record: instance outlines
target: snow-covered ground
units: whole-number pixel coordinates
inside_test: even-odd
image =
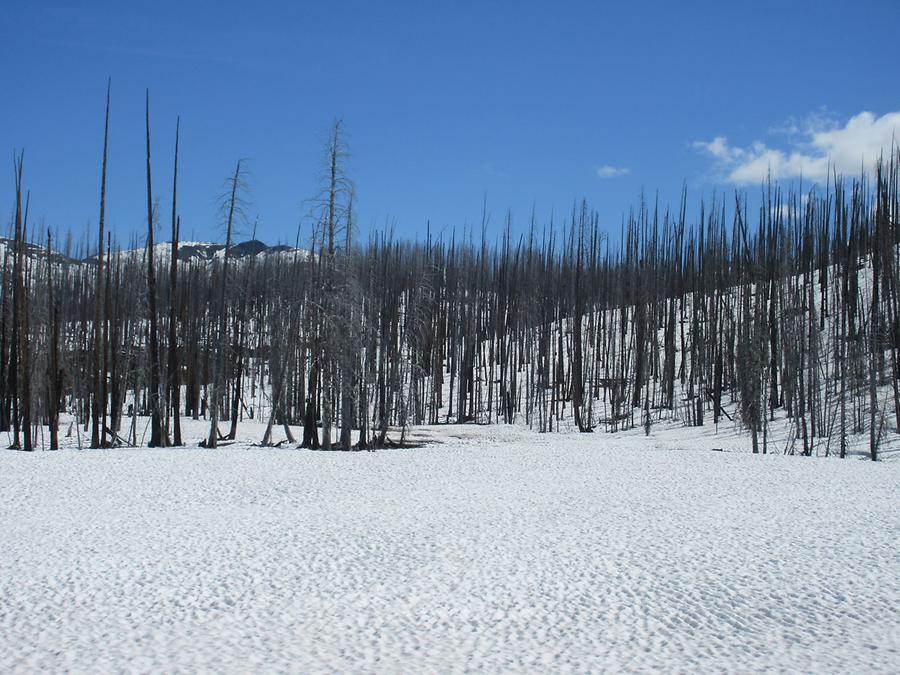
[[[416,430],[416,436],[436,443],[419,449],[350,453],[257,448],[243,443],[212,451],[199,448],[0,453],[0,672],[179,672],[376,671],[387,672],[663,670],[697,672],[736,671],[898,672],[900,661],[900,463],[755,455],[705,450],[690,442],[678,450],[640,434],[537,435],[517,427],[451,426]],[[242,424],[247,439],[262,437],[260,424]]]

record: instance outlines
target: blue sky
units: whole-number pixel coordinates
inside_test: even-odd
[[[570,213],[573,200],[587,198],[599,211],[603,224],[613,230],[643,190],[674,204],[685,181],[693,202],[719,189],[753,188],[762,167],[773,168],[785,181],[816,174],[834,154],[839,165],[860,166],[856,154],[871,153],[900,124],[900,3],[895,0],[847,2],[256,2],[9,2],[0,31],[3,103],[0,107],[0,147],[11,157],[14,148],[26,148],[25,183],[32,192],[32,221],[84,233],[97,220],[103,107],[107,76],[113,79],[108,215],[122,243],[145,227],[143,89],[151,91],[155,194],[167,214],[175,118],[183,118],[179,198],[184,238],[221,238],[214,201],[237,158],[248,158],[252,174],[250,215],[259,217],[259,238],[292,242],[307,199],[315,194],[327,130],[335,117],[344,118],[352,155],[347,170],[356,184],[358,223],[363,232],[392,222],[401,236],[423,236],[427,219],[435,232],[479,223],[485,194],[495,232],[510,208],[517,226],[525,226],[533,205],[541,222]],[[5,216],[12,204],[11,160],[0,184]]]

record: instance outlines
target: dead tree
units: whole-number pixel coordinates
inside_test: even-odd
[[[101,417],[106,401],[101,399],[100,395],[105,374],[103,370],[103,357],[105,350],[102,327],[104,321],[102,300],[103,296],[104,240],[106,188],[111,80],[109,80],[107,89],[101,176],[100,203],[97,248],[97,260],[93,332],[94,340],[93,386],[90,448],[100,448],[103,444]]]
[[[151,428],[150,447],[163,447],[167,444],[162,423],[162,416],[160,396],[160,375],[156,280],[154,233],[154,212],[152,196],[150,138],[149,90],[147,90],[145,102],[147,201],[148,225],[147,248],[147,272],[149,355],[148,361],[149,373]]]
[[[238,160],[233,176],[227,181],[229,197],[226,203],[226,241],[223,258],[222,275],[218,306],[219,329],[218,336],[218,346],[215,363],[212,389],[209,396],[210,424],[210,429],[206,444],[210,448],[217,448],[219,436],[218,424],[219,418],[219,401],[221,397],[225,355],[227,350],[227,308],[226,303],[228,284],[228,273],[232,241],[233,229],[236,215],[240,213],[239,194],[242,179],[241,174],[242,160]]]
[[[31,403],[30,344],[28,321],[28,300],[26,294],[27,289],[25,279],[25,241],[27,226],[28,198],[27,197],[23,216],[22,197],[22,185],[24,152],[21,152],[14,163],[15,177],[15,252],[14,273],[15,321],[17,337],[16,391],[21,411],[21,422],[17,413],[14,419],[14,440],[12,448],[33,451],[31,420]],[[21,424],[23,441],[20,446],[19,432]]]
[[[182,441],[180,411],[181,395],[180,368],[178,356],[178,256],[180,221],[177,212],[177,198],[178,156],[180,121],[180,116],[176,121],[172,197],[172,233],[170,267],[169,348],[168,361],[168,388],[173,430],[172,441],[173,446],[182,446]]]

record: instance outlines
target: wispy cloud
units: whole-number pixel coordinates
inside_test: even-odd
[[[596,169],[597,176],[601,178],[610,178],[629,174],[631,170],[629,167],[618,167],[609,165],[605,165]]]
[[[900,142],[900,111],[887,113],[879,117],[865,110],[850,118],[843,126],[826,116],[816,114],[801,125],[791,124],[787,147],[772,147],[758,140],[745,148],[731,145],[725,136],[718,136],[709,141],[695,141],[692,146],[713,158],[730,182],[741,184],[759,183],[770,176],[774,179],[792,178],[802,176],[814,181],[825,180],[831,171],[849,175],[858,173],[862,169],[870,169],[881,155],[889,153],[892,146]]]

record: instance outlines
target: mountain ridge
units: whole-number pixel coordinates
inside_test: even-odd
[[[297,253],[304,257],[310,253],[306,250],[283,244],[269,245],[258,239],[251,239],[231,245],[230,250],[231,259],[245,259],[250,257]],[[195,241],[179,242],[178,261],[187,263],[197,261],[210,262],[224,257],[225,244],[219,243]],[[51,255],[53,262],[68,264],[89,264],[96,261],[96,254],[80,258],[67,255],[57,250],[52,250]],[[25,242],[26,256],[36,258],[46,258],[46,247],[32,242]],[[155,256],[168,260],[171,252],[171,241],[162,241],[154,245]],[[13,250],[14,240],[7,237],[0,237],[0,258]],[[145,247],[113,251],[114,256],[144,255]]]

